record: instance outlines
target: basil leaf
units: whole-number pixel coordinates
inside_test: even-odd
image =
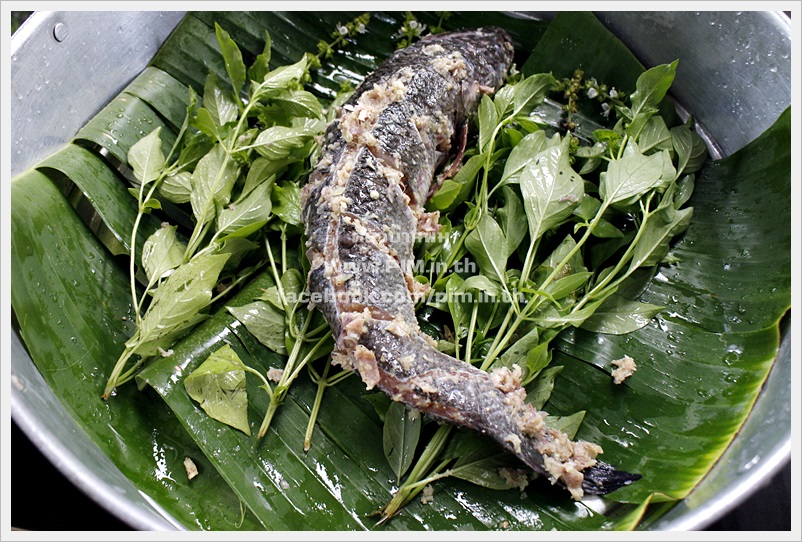
[[[448,279],[445,286],[448,309],[451,316],[457,337],[461,336],[461,331],[464,327],[468,319],[469,311],[459,294],[465,281],[460,275],[454,273]]]
[[[267,302],[280,311],[285,311],[278,293],[278,288],[274,285],[265,289],[263,293],[258,299],[259,300]]]
[[[460,168],[452,179],[446,179],[441,186],[429,200],[428,206],[437,210],[446,211],[450,211],[469,197],[474,188],[475,182],[479,173],[485,162],[486,155],[482,154],[477,154],[469,158]]]
[[[636,145],[631,143],[626,147],[633,150],[625,153],[623,157],[610,163],[606,172],[601,175],[600,190],[600,195],[606,203],[611,204],[628,201],[641,196],[651,189],[657,187],[663,178],[664,164],[667,154],[667,150],[648,156],[642,155]]]
[[[528,134],[514,147],[507,158],[500,182],[499,184],[518,183],[521,172],[534,160],[536,155],[548,145],[548,139],[543,129],[538,131]],[[559,142],[560,138],[559,134],[555,134],[555,139]]]
[[[254,160],[249,169],[242,190],[243,195],[250,193],[254,188],[263,182],[268,181],[273,184],[278,173],[294,160],[284,160],[274,161],[259,157]]]
[[[266,89],[273,89],[284,88],[288,86],[292,83],[300,80],[307,71],[307,58],[304,54],[299,61],[294,64],[280,67],[266,74],[261,84],[261,88]]]
[[[640,329],[649,323],[655,315],[661,311],[663,307],[627,299],[617,294],[611,294],[591,316],[582,323],[580,327],[592,332],[617,335],[622,335]]]
[[[526,355],[525,363],[526,367],[526,376],[523,382],[528,384],[533,378],[537,377],[542,370],[549,365],[552,359],[552,355],[549,341],[545,341],[540,343],[529,351]]]
[[[191,173],[186,171],[182,171],[167,176],[162,180],[157,189],[160,195],[169,201],[178,204],[188,203],[190,201],[191,189]]]
[[[630,124],[627,128],[627,133],[633,138],[637,139],[641,131],[654,113],[658,112],[658,105],[664,98],[674,80],[678,60],[668,64],[659,65],[649,69],[640,75],[636,83],[636,91],[631,95]]]
[[[546,426],[552,429],[565,433],[569,439],[574,439],[584,419],[586,411],[583,410],[568,416],[547,416],[545,420]]]
[[[322,117],[322,107],[316,96],[306,90],[298,89],[284,90],[270,98],[271,104],[265,110],[269,116],[271,111],[275,111],[277,115],[287,118],[297,117],[318,119]]]
[[[224,268],[224,271],[239,269],[239,265],[243,258],[261,246],[253,241],[240,237],[236,237],[237,231],[219,240],[220,245],[216,252],[218,254],[227,254],[229,258]],[[240,270],[243,274],[249,269]]]
[[[511,369],[514,364],[516,364],[523,369],[527,368],[526,360],[528,352],[537,346],[539,339],[538,329],[535,327],[505,350],[503,354],[493,363],[492,367],[506,367]]]
[[[672,147],[672,135],[669,131],[663,118],[659,116],[652,116],[646,123],[638,137],[637,142],[640,149],[644,154],[653,149],[658,150],[670,150]]]
[[[285,345],[285,332],[286,326],[284,313],[277,310],[266,302],[260,301],[256,301],[239,307],[226,306],[227,310],[244,325],[249,332],[260,342],[275,352],[284,356],[287,352]]]
[[[533,320],[543,328],[552,329],[556,329],[562,326],[568,326],[579,327],[587,318],[591,316],[598,307],[603,301],[603,299],[598,299],[586,304],[582,309],[574,311],[559,311],[552,305],[548,306],[537,315]]]
[[[283,183],[277,183],[273,188],[271,198],[273,209],[271,211],[283,221],[288,224],[299,226],[302,225],[300,189],[297,185],[291,182],[285,182]]]
[[[690,129],[689,124],[671,128],[670,133],[673,146],[677,153],[678,158],[677,173],[677,177],[684,173],[691,173],[697,171],[704,163],[707,157],[707,149],[701,137]]]
[[[511,465],[511,459],[509,454],[502,452],[488,457],[484,457],[472,460],[467,460],[463,463],[455,465],[451,470],[451,476],[461,479],[486,488],[497,490],[510,490],[512,487],[500,473],[500,469]]]
[[[140,343],[134,352],[142,356],[153,355],[164,340],[173,340],[203,319],[200,312],[208,306],[212,297],[212,291],[225,264],[229,255],[203,254],[176,268],[164,282],[156,290],[148,310],[142,320],[138,332],[127,344]]]
[[[477,112],[477,118],[479,130],[479,148],[480,152],[484,152],[491,141],[494,131],[498,123],[498,118],[497,111],[493,102],[489,95],[483,94]]]
[[[246,69],[240,49],[228,33],[215,22],[215,34],[221,50],[224,61],[226,71],[233,88],[234,96],[239,96],[243,86],[246,81]]]
[[[158,127],[146,136],[138,141],[129,149],[128,156],[128,163],[132,167],[134,176],[139,180],[142,185],[146,185],[156,180],[163,170],[165,163],[165,158],[162,151],[162,142],[160,137],[161,127]]]
[[[496,109],[498,118],[504,118],[512,105],[514,100],[515,91],[516,85],[504,85],[494,94],[493,99],[494,105]]]
[[[643,227],[641,238],[635,246],[629,268],[630,270],[639,267],[648,267],[660,263],[667,253],[671,239],[686,229],[690,222],[693,212],[693,208],[677,210],[672,209],[660,210],[652,215]]]
[[[480,292],[484,292],[493,297],[499,297],[502,292],[501,287],[486,276],[482,275],[476,275],[468,278],[460,285],[460,291],[467,292],[473,290]]]
[[[599,158],[603,156],[606,150],[606,146],[603,143],[597,142],[592,146],[580,146],[573,151],[574,155],[581,158]]]
[[[382,392],[363,394],[361,397],[369,402],[375,410],[381,422],[384,422],[386,418],[386,414],[390,406],[393,402],[385,393]]]
[[[475,258],[483,274],[500,283],[504,281],[507,260],[508,258],[506,250],[507,242],[503,232],[498,224],[491,216],[483,214],[476,228],[466,237],[465,244],[466,248]]]
[[[514,253],[525,237],[528,231],[528,224],[521,200],[513,189],[508,186],[502,186],[501,193],[506,205],[501,207],[495,212],[500,221],[500,225],[505,236],[506,244],[506,251],[508,257]]]
[[[265,29],[265,44],[262,53],[257,56],[256,59],[252,65],[248,70],[248,77],[253,81],[260,83],[264,82],[265,77],[269,71],[269,64],[271,56],[272,41],[269,32]]]
[[[512,488],[501,475],[499,469],[509,465],[516,460],[501,448],[474,433],[463,430],[458,430],[454,434],[438,459],[443,460],[456,459],[454,465],[450,470],[450,475],[487,488],[499,490],[506,490]]]
[[[543,102],[546,95],[556,83],[555,79],[551,74],[541,73],[528,77],[515,85],[514,104],[514,114],[519,115],[526,116],[538,105]]]
[[[149,214],[152,210],[157,209],[157,210],[161,209],[161,202],[157,199],[152,197],[142,203],[141,210],[144,214]]]
[[[202,107],[197,110],[191,124],[200,131],[200,132],[209,137],[214,141],[221,141],[224,139],[224,135],[217,123],[208,109]]]
[[[212,418],[225,424],[240,430],[250,437],[251,433],[248,418],[248,405],[245,370],[244,365],[234,350],[227,344],[213,353],[184,380],[184,386],[189,396],[200,404],[201,408]]]
[[[300,271],[294,268],[290,268],[280,278],[285,298],[286,299],[290,309],[294,309],[300,304],[301,298],[305,288],[305,281]]]
[[[679,209],[691,199],[695,185],[695,174],[689,174],[680,178],[677,182],[677,189],[674,198],[674,208]]]
[[[272,183],[264,182],[251,191],[248,195],[220,211],[217,221],[218,231],[223,234],[235,232],[247,227],[254,230],[266,224],[271,215],[272,204],[270,198]]]
[[[383,430],[383,447],[385,456],[399,482],[411,465],[419,439],[422,419],[420,413],[414,412],[401,403],[393,402],[389,407],[385,415]]]
[[[142,253],[142,263],[149,281],[154,282],[166,277],[176,268],[183,263],[183,258],[186,247],[176,239],[176,226],[168,226],[157,229],[144,243]]]
[[[576,242],[571,235],[567,235],[563,240],[544,261],[543,265],[551,269],[555,269],[574,248],[576,246]],[[579,272],[587,271],[580,254],[576,253],[565,265],[560,271],[558,276],[564,276]]]
[[[549,284],[546,290],[553,298],[558,300],[566,297],[584,286],[593,274],[590,272],[578,272],[562,277]]]
[[[227,205],[230,200],[232,190],[238,176],[238,169],[234,160],[227,156],[222,146],[218,143],[205,157],[201,159],[191,177],[192,191],[190,197],[190,201],[194,215],[197,221],[203,223],[210,221],[214,216],[215,204],[221,207]]]
[[[592,234],[594,237],[606,239],[615,238],[621,239],[625,237],[625,234],[608,221],[602,218],[598,222],[594,228]]]
[[[583,180],[570,166],[568,147],[570,143],[569,138],[565,138],[560,146],[548,148],[537,154],[534,159],[521,173],[520,184],[524,200],[524,207],[528,219],[530,238],[535,243],[545,232],[561,223],[570,216],[584,192]]]
[[[238,106],[230,93],[220,87],[219,80],[214,72],[210,72],[205,82],[203,97],[203,108],[199,109],[198,116],[201,116],[201,110],[205,110],[209,115],[214,125],[221,127],[228,123],[236,120],[239,112]]]
[[[291,155],[294,150],[302,147],[316,135],[320,132],[312,126],[293,127],[283,126],[272,126],[260,132],[253,144],[257,152],[261,155],[271,160],[280,160],[286,158]]]

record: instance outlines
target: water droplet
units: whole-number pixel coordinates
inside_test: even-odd
[[[760,462],[761,458],[761,456],[759,455],[755,455],[752,459],[737,469],[741,472],[744,472],[749,470]]]
[[[725,355],[723,360],[725,364],[729,365],[740,360],[740,357],[744,350],[739,346],[734,344],[728,346],[727,351]]]
[[[68,32],[67,28],[65,24],[60,22],[55,25],[53,31],[54,38],[59,42],[63,42],[66,39]]]

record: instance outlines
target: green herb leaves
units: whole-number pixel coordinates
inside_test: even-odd
[[[142,185],[146,185],[156,180],[159,176],[165,164],[165,160],[162,150],[162,142],[160,138],[160,134],[161,128],[158,128],[132,146],[128,154],[128,161],[133,170],[134,176]]]
[[[227,32],[215,24],[215,32],[228,79],[224,84],[212,70],[204,82],[203,107],[198,107],[197,96],[190,88],[186,117],[171,152],[165,157],[160,127],[131,146],[127,158],[139,186],[130,192],[138,199],[138,214],[131,237],[135,240],[142,215],[163,209],[161,197],[176,205],[189,204],[194,223],[188,236],[179,234],[178,227],[166,224],[149,238],[143,246],[142,264],[147,280],[143,293],[137,292],[135,254],[131,254],[130,275],[132,301],[135,309],[137,328],[111,373],[103,397],[108,397],[117,385],[131,379],[150,356],[169,351],[170,343],[204,318],[203,311],[212,303],[215,288],[221,297],[266,262],[250,260],[250,268],[239,265],[260,245],[250,240],[276,216],[279,229],[300,224],[299,197],[295,178],[281,179],[290,164],[307,163],[315,144],[313,139],[323,131],[322,108],[313,95],[299,88],[299,81],[306,76],[307,64],[305,56],[293,64],[269,71],[270,39],[266,37],[265,50],[248,70],[238,47]],[[264,340],[279,352],[287,342],[282,329],[275,334],[270,327]],[[249,75],[251,79],[247,102],[241,98]],[[179,212],[172,217],[179,223],[189,220]],[[141,358],[128,368],[128,360],[136,354]],[[274,188],[278,204],[273,214]]]
[[[571,168],[569,154],[570,138],[564,138],[560,145],[551,147],[537,153],[531,160],[528,166],[522,169],[519,180],[529,227],[530,239],[536,241],[547,231],[562,223],[572,212],[579,202],[584,192],[583,179]]]
[[[420,413],[411,410],[401,403],[392,402],[386,412],[383,433],[383,446],[385,455],[398,481],[406,472],[412,463],[420,435],[422,418]]]
[[[225,345],[213,353],[198,367],[184,379],[184,385],[189,396],[200,404],[201,408],[212,418],[242,431],[247,435],[251,434],[247,413],[248,403],[246,384],[246,374],[245,366],[236,353],[229,345]]]

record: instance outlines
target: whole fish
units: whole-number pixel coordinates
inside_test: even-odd
[[[363,81],[343,107],[339,118],[327,126],[320,159],[302,193],[310,269],[308,283],[311,302],[321,310],[331,327],[336,343],[334,361],[358,372],[369,390],[376,386],[391,397],[440,421],[467,427],[492,438],[538,473],[566,487],[577,500],[585,493],[606,494],[640,477],[617,470],[594,459],[603,450],[595,444],[571,441],[564,433],[546,427],[545,414],[525,402],[526,394],[520,383],[520,370],[498,369],[487,373],[437,350],[432,339],[420,331],[415,314],[414,302],[425,293],[413,277],[413,247],[417,236],[436,231],[438,216],[424,211],[424,204],[437,185],[433,177],[450,155],[458,165],[466,139],[466,127],[483,94],[492,93],[502,85],[513,58],[513,44],[506,32],[496,27],[431,35],[395,53]]]

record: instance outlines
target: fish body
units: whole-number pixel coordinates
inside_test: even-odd
[[[595,459],[601,448],[591,443],[573,442],[564,434],[546,427],[543,413],[525,402],[526,393],[520,384],[520,370],[500,369],[487,373],[441,352],[419,328],[414,309],[415,300],[424,292],[413,277],[413,248],[417,236],[436,230],[437,215],[424,212],[424,205],[433,187],[435,173],[453,153],[460,131],[475,112],[483,93],[492,93],[502,85],[513,57],[513,42],[502,29],[484,28],[429,36],[393,55],[363,81],[326,131],[319,161],[302,193],[303,216],[306,225],[310,299],[321,310],[332,329],[336,345],[334,361],[358,372],[368,389],[378,387],[389,396],[436,419],[475,430],[490,437],[542,475],[565,486],[577,500],[585,492],[603,494],[630,482],[635,476],[617,471]]]

